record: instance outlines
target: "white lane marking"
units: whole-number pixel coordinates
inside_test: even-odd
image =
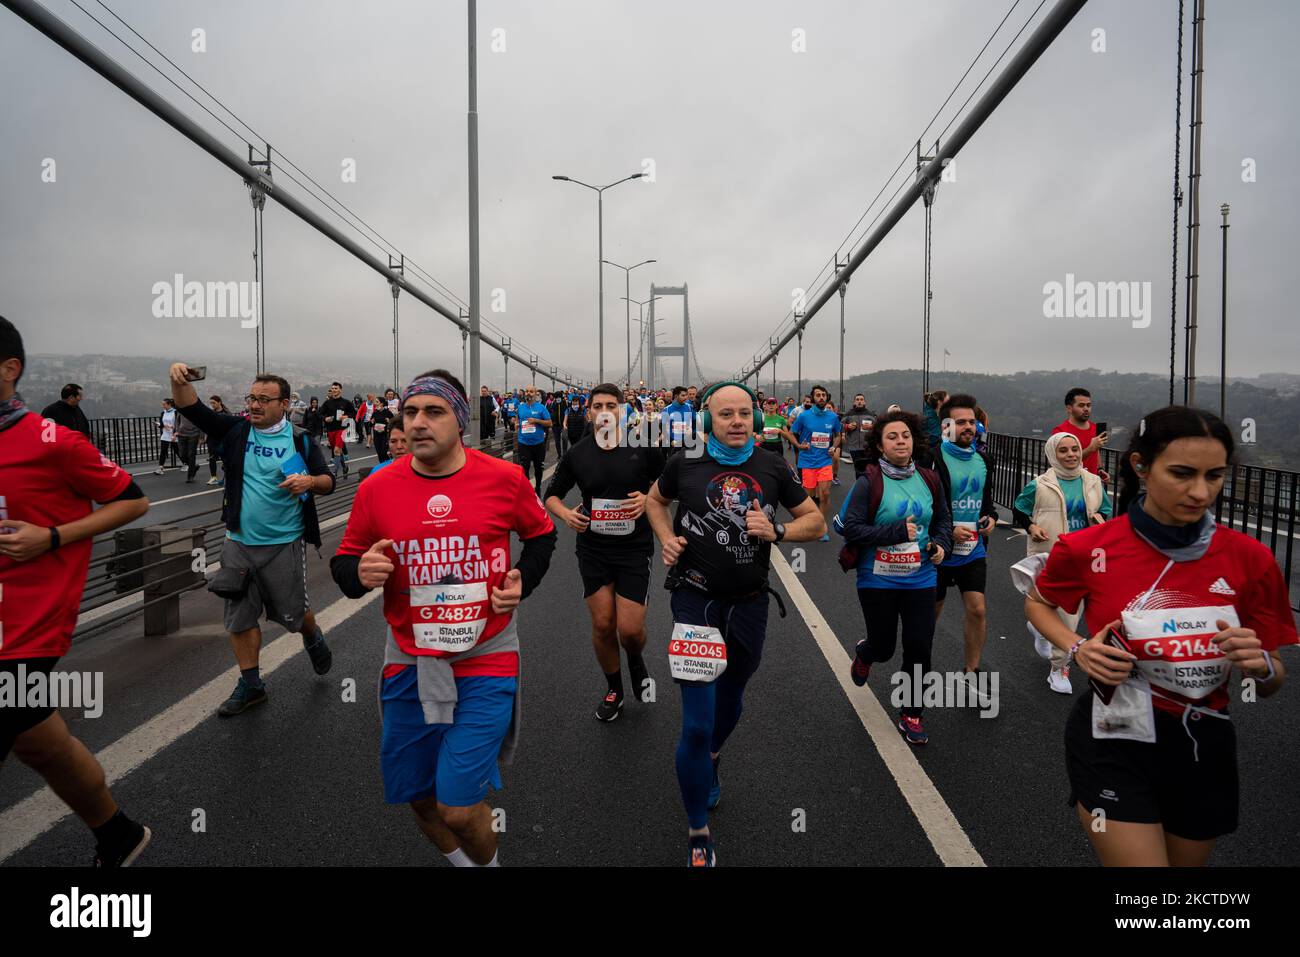
[[[105,771],[106,784],[110,787],[207,719],[216,720],[214,711],[228,696],[232,684],[239,676],[238,667],[233,667],[94,755]],[[70,814],[70,809],[47,786],[0,814],[0,863],[30,844]],[[326,632],[340,625],[384,593],[377,589],[358,600],[340,598],[316,615],[320,628]],[[263,646],[259,662],[263,676],[268,675],[290,658],[302,651],[300,636],[296,633],[287,633]],[[321,524],[322,530],[346,522],[348,515],[343,513]],[[544,481],[555,471],[553,466],[544,472]]]
[[[869,686],[855,687],[848,676],[852,661],[778,548],[773,548],[771,554],[773,565],[885,764],[942,862],[946,866],[986,866],[947,804],[895,727]]]
[[[232,667],[94,755],[104,770],[108,786],[112,786],[205,720],[217,720],[215,710],[228,696],[239,675],[238,667]],[[48,786],[0,814],[0,863],[26,846],[72,813]],[[286,633],[262,647],[260,661],[262,676],[268,675],[291,658],[301,655],[305,667],[306,656],[298,633]],[[318,625],[327,633],[380,597],[383,590],[375,590],[358,600],[341,598],[317,614]]]

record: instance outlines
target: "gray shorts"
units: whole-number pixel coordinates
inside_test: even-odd
[[[222,546],[222,567],[250,569],[247,591],[241,599],[225,599],[224,626],[230,632],[242,632],[257,627],[264,610],[266,619],[282,625],[289,631],[296,632],[302,629],[304,617],[309,609],[306,578],[306,546],[301,537],[287,544],[252,546],[227,538]]]

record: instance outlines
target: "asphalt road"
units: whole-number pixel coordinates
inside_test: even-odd
[[[1021,537],[1000,526],[991,542],[988,639],[983,665],[999,677],[999,714],[984,719],[976,709],[927,709],[928,747],[910,750],[863,727],[873,699],[842,681],[853,644],[864,632],[852,580],[834,562],[838,542],[782,546],[791,585],[772,573],[790,614],[782,620],[773,601],[763,664],[747,689],[745,715],[723,753],[723,799],[712,820],[720,865],[1090,865],[1094,859],[1067,799],[1062,732],[1070,699],[1047,689],[1047,664],[1034,653],[1006,568],[1025,553]],[[139,865],[441,864],[441,857],[415,828],[408,809],[384,805],[378,767],[379,721],[375,690],[384,644],[380,604],[345,600],[329,578],[327,560],[342,534],[341,524],[327,532],[321,558],[309,552],[309,590],[334,650],[334,669],[323,679],[312,672],[298,637],[268,627],[264,655],[270,702],[236,719],[218,720],[212,712],[236,677],[217,601],[201,590],[183,597],[182,631],[166,638],[143,639],[138,617],[75,645],[61,667],[105,673],[104,713],[96,719],[64,710],[74,733],[104,760],[118,801],[156,833]],[[655,703],[630,702],[612,725],[593,719],[604,681],[593,657],[570,531],[563,527],[548,577],[519,611],[523,664],[523,726],[519,755],[489,802],[502,811],[501,860],[507,865],[681,865],[686,828],[672,763],[680,724],[680,698],[668,675],[665,648],[671,624],[661,565],[656,556],[648,614],[647,661],[658,688]],[[1213,864],[1276,865],[1300,863],[1300,760],[1297,694],[1291,687],[1272,700],[1236,705],[1242,801],[1240,830],[1219,843]],[[0,864],[75,865],[90,862],[92,841],[29,769],[11,759],[0,773]],[[961,668],[960,608],[955,593],[937,628],[933,666],[941,671]],[[172,474],[143,478],[161,516],[172,485],[188,488]],[[891,718],[889,668],[877,666],[868,685]],[[1300,653],[1284,651],[1292,673],[1300,673]]]

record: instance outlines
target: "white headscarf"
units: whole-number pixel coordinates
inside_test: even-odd
[[[1061,464],[1058,454],[1057,449],[1061,442],[1067,438],[1073,438],[1078,441],[1076,437],[1067,432],[1060,432],[1052,435],[1046,440],[1044,449],[1047,459],[1058,479],[1066,480],[1078,478],[1083,470],[1081,457],[1080,464],[1073,469],[1068,469]]]

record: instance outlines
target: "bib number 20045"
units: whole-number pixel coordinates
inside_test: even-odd
[[[727,654],[726,643],[718,629],[706,626],[675,623],[670,641],[668,658],[672,677],[684,681],[707,683],[714,681],[725,671],[727,664]]]

